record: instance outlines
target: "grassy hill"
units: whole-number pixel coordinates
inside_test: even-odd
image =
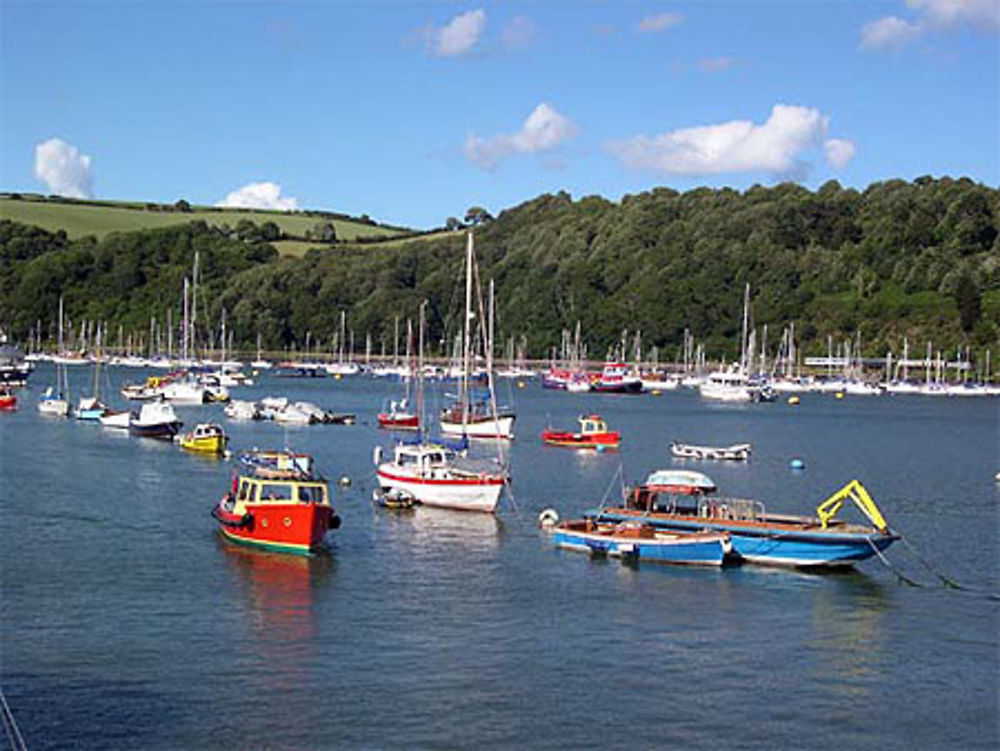
[[[286,235],[301,237],[319,222],[329,221],[334,224],[338,238],[343,241],[381,237],[392,238],[411,233],[408,229],[352,219],[343,215],[321,212],[289,212],[192,206],[190,211],[176,211],[172,205],[126,202],[78,201],[65,199],[51,200],[42,196],[26,195],[17,198],[0,194],[0,218],[38,227],[53,232],[63,230],[71,240],[90,235],[102,239],[110,233],[160,228],[202,219],[211,226],[227,225],[234,228],[243,219],[259,225],[265,222],[275,222]],[[300,255],[308,249],[321,244],[286,239],[279,248],[283,254]]]

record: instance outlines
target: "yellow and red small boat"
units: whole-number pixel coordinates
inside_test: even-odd
[[[193,430],[183,434],[179,440],[181,447],[186,450],[199,453],[219,455],[225,453],[229,439],[220,425],[212,423],[202,423],[196,425]]]
[[[326,532],[340,527],[340,518],[331,504],[329,482],[313,471],[312,456],[284,451],[257,451],[239,457],[244,469],[234,477],[232,489],[213,508],[212,515],[219,522],[221,533],[231,541],[275,551],[308,555],[324,548]]]
[[[578,432],[558,431],[548,428],[541,433],[543,442],[550,445],[592,449],[610,449],[617,448],[620,444],[621,439],[619,431],[610,431],[605,422],[598,414],[579,416],[580,428]]]

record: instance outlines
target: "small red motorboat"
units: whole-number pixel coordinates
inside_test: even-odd
[[[542,439],[545,444],[578,448],[599,449],[617,448],[620,444],[621,439],[619,431],[609,431],[606,422],[598,415],[583,415],[578,418],[580,428],[579,432],[559,431],[548,429],[542,432]]]
[[[256,451],[240,457],[246,469],[234,478],[233,489],[222,498],[212,510],[213,517],[219,522],[221,533],[231,541],[276,551],[307,554],[323,548],[326,532],[340,527],[340,519],[331,504],[329,485],[326,479],[313,472],[311,456],[277,451]]]
[[[378,425],[381,428],[396,430],[418,430],[420,421],[418,415],[410,410],[406,398],[398,402],[394,401],[390,402],[389,409],[377,415]]]
[[[16,409],[17,399],[13,392],[6,388],[0,388],[0,410],[5,410],[7,411]]]

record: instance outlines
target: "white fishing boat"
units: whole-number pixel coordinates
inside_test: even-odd
[[[751,444],[745,443],[722,447],[697,445],[673,442],[670,445],[671,454],[677,458],[706,460],[726,460],[745,461],[749,459],[752,449]]]
[[[699,391],[702,397],[711,400],[727,402],[751,402],[753,398],[748,378],[745,372],[738,367],[726,370],[721,370],[710,373],[707,377],[699,386]]]
[[[178,433],[182,424],[170,403],[159,401],[143,403],[138,415],[132,416],[129,423],[130,432],[141,437],[164,438],[171,439]]]

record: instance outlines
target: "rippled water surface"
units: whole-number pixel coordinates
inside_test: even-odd
[[[211,419],[225,422],[235,448],[290,446],[312,453],[327,476],[353,480],[336,498],[344,526],[331,534],[332,554],[309,559],[250,551],[221,542],[208,511],[228,485],[232,464],[188,455],[171,445],[37,414],[33,402],[53,373],[43,365],[16,413],[0,414],[0,682],[30,748],[599,748],[996,749],[1000,647],[998,526],[1000,439],[998,400],[803,396],[801,405],[709,406],[690,391],[635,397],[547,393],[534,383],[503,393],[519,410],[513,453],[514,497],[496,518],[429,509],[400,513],[372,509],[372,448],[390,438],[373,427],[375,411],[401,387],[365,378],[291,380],[269,377],[236,395],[251,398],[282,393],[359,415],[359,425],[299,428],[227,422],[217,406],[178,409],[186,423]],[[891,561],[924,588],[905,585],[876,559],[847,574],[819,575],[752,567],[712,570],[622,564],[554,550],[534,522],[543,507],[574,516],[619,490],[618,469],[630,483],[666,465],[708,471],[724,493],[765,500],[771,510],[806,512],[854,476],[865,481],[890,523],[930,565],[968,589],[947,588],[901,543],[889,550]],[[619,453],[585,454],[542,446],[538,437],[545,424],[569,428],[581,412],[599,411],[626,439]],[[695,443],[752,442],[754,456],[748,464],[673,463],[667,445],[674,438]],[[89,370],[71,372],[77,394],[89,388]],[[805,471],[788,470],[793,456],[805,461]],[[114,385],[138,373],[115,371]]]

